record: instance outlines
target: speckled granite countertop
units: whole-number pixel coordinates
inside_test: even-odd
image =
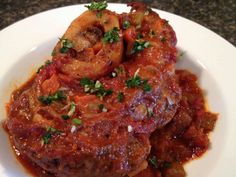
[[[153,7],[173,13],[187,18],[200,24],[210,29],[223,37],[230,42],[236,47],[236,0],[141,0],[147,3],[152,7]],[[19,20],[29,16],[49,9],[75,4],[91,2],[87,0],[0,0],[0,29],[1,29]],[[125,3],[133,1],[128,0],[111,0],[108,2],[120,2]]]

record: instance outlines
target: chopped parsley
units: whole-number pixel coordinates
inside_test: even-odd
[[[123,29],[128,29],[130,26],[130,22],[127,20],[123,21],[123,25],[122,23]]]
[[[124,93],[123,92],[119,92],[117,97],[118,101],[118,102],[122,102],[124,97]]]
[[[88,78],[83,78],[80,80],[80,84],[83,86],[88,85],[93,85],[94,83],[94,81]]]
[[[61,44],[61,47],[60,52],[63,53],[67,53],[71,47],[72,48],[73,48],[73,44],[72,41],[71,41],[68,39],[61,38],[60,40]]]
[[[148,159],[148,160],[151,165],[155,168],[158,168],[157,161],[157,160],[156,156],[153,156]]]
[[[109,111],[106,109],[108,108],[105,108],[104,104],[99,104],[99,106],[98,106],[100,111],[105,112]]]
[[[51,133],[47,133],[42,137],[43,143],[44,144],[48,144],[49,142],[49,141],[52,137]]]
[[[126,81],[126,86],[129,88],[134,88],[139,86],[143,83],[142,82],[141,78],[137,75],[132,78],[128,78]]]
[[[61,118],[65,120],[68,120],[70,117],[71,116],[65,115],[61,115]]]
[[[137,69],[136,73],[135,73],[133,78],[128,78],[126,81],[126,86],[129,88],[135,88],[140,87],[146,92],[147,92],[151,91],[151,87],[149,83],[148,85],[148,80],[144,79],[143,81],[141,78],[138,74],[139,69],[138,71]]]
[[[108,5],[107,6],[107,1],[103,1],[99,2],[93,2],[89,5],[84,6],[86,7],[90,10],[99,10],[97,11],[105,10],[106,9]]]
[[[87,94],[88,93],[94,94],[101,99],[106,96],[111,94],[114,92],[110,89],[105,89],[101,82],[97,80],[96,82],[88,78],[82,78],[80,81],[80,83],[83,87],[84,85],[84,90]]]
[[[146,48],[150,47],[151,46],[150,42],[141,40],[137,40],[134,42],[133,49],[131,52],[131,54],[132,54],[142,51]]]
[[[82,123],[82,121],[80,119],[76,118],[75,118],[71,121],[76,125],[81,125]]]
[[[137,35],[137,39],[142,39],[143,37],[142,33],[138,33]]]
[[[67,120],[73,115],[76,110],[76,106],[74,102],[71,102],[70,106],[70,110],[69,111],[66,115],[62,115],[61,118],[65,120]]]
[[[165,42],[166,40],[167,39],[163,36],[161,36],[160,39],[161,42]]]
[[[76,106],[74,102],[71,102],[70,109],[67,115],[70,117],[73,115],[76,109]]]
[[[57,91],[54,95],[50,95],[50,94],[47,96],[39,96],[38,99],[40,102],[46,105],[48,105],[52,103],[54,101],[63,101],[61,100],[66,99],[66,94],[65,96],[63,92],[59,90],[60,91]]]
[[[167,161],[164,161],[162,165],[163,165],[163,168],[170,168],[172,165],[172,163]]]
[[[146,93],[147,92],[151,91],[151,87],[149,83],[148,85],[148,80],[143,80],[143,89]]]
[[[52,127],[48,127],[46,130],[46,133],[43,135],[42,140],[43,144],[48,144],[51,138],[52,138],[52,134],[54,133],[55,134],[59,134],[62,132]]]
[[[102,41],[104,44],[108,42],[111,43],[118,42],[120,40],[119,33],[119,29],[116,27],[113,28],[113,29],[105,33],[103,39],[102,37]]]
[[[42,69],[51,64],[52,64],[52,61],[48,60],[46,62],[45,60],[45,64],[39,67],[37,71],[38,74]]]

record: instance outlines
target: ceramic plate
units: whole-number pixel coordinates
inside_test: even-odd
[[[162,18],[167,19],[174,29],[176,33],[178,41],[178,48],[185,53],[177,65],[177,67],[187,69],[198,75],[199,79],[199,83],[204,91],[210,110],[219,113],[219,118],[214,131],[211,135],[211,148],[203,157],[186,164],[185,168],[189,177],[236,177],[236,170],[235,166],[236,162],[236,105],[234,101],[236,100],[236,48],[225,40],[211,31],[187,19],[160,10],[156,10]],[[48,11],[32,16],[16,23],[0,31],[0,117],[1,123],[6,117],[5,105],[9,99],[11,92],[27,80],[45,60],[49,57],[54,46],[58,40],[67,28],[71,21],[87,9],[82,5],[75,5]],[[11,148],[9,142],[7,135],[1,127],[0,130],[0,177],[21,177],[30,176],[21,165],[17,161]],[[125,5],[121,4],[109,4],[108,8],[119,13],[130,10]]]

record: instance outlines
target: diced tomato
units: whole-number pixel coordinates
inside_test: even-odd
[[[124,35],[123,33],[125,41],[130,42],[134,42],[136,38],[137,34],[135,28],[136,27],[131,26],[133,27],[131,27],[124,31]]]
[[[54,93],[59,89],[60,85],[59,81],[58,80],[58,76],[55,74],[53,74],[50,78],[44,81],[41,86],[42,90],[44,94],[52,94]]]

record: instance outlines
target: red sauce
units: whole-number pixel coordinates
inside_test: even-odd
[[[206,109],[204,97],[202,91],[199,87],[197,83],[197,77],[193,74],[188,71],[184,70],[177,70],[176,73],[179,78],[179,83],[182,89],[182,98],[178,109],[172,121],[163,128],[154,132],[151,137],[152,150],[149,156],[149,164],[148,168],[139,174],[134,177],[152,177],[156,176],[161,177],[182,177],[186,176],[186,175],[183,169],[183,165],[191,160],[201,156],[202,154],[206,152],[210,145],[208,134],[214,129],[215,123],[217,119],[217,115],[210,112]]]

